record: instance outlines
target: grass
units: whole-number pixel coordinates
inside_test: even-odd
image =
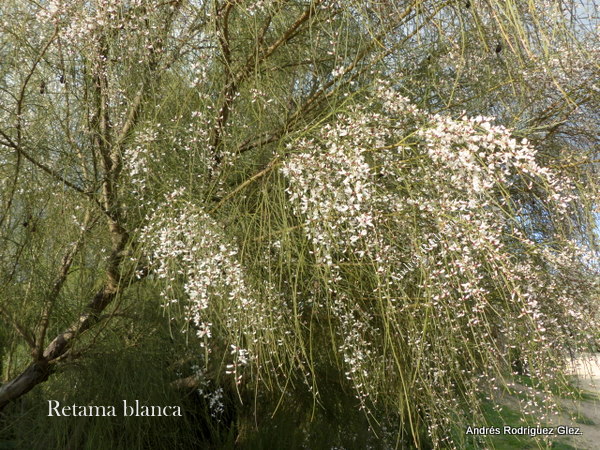
[[[503,449],[507,450],[548,448],[564,450],[575,450],[579,447],[574,447],[571,443],[565,442],[563,437],[557,438],[547,441],[526,436],[520,436],[502,434],[490,436],[470,436],[465,442],[465,449],[472,450],[486,448]],[[505,425],[516,427],[523,426],[534,426],[534,423],[527,417],[513,408],[505,406],[499,411],[491,401],[484,401],[482,404],[482,410],[485,420],[486,426],[495,427],[502,429]],[[593,421],[581,413],[573,413],[572,420],[579,424],[594,425]],[[549,427],[552,425],[544,424],[540,425],[544,427]]]
[[[527,436],[520,436],[501,434],[492,436],[471,436],[467,441],[467,449],[479,449],[489,446],[493,448],[504,449],[529,449],[540,448],[534,439]],[[490,401],[486,401],[482,403],[482,411],[489,426],[501,428],[506,425],[517,426],[527,426],[528,424],[525,417],[512,408],[504,407],[499,412]]]

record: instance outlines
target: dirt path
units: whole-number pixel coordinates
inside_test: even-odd
[[[584,396],[585,398],[576,402],[567,400],[563,402],[562,406],[568,411],[556,418],[556,425],[566,425],[580,428],[581,435],[559,438],[558,442],[565,442],[579,449],[593,450],[600,449],[600,354],[595,354],[577,360],[573,368],[573,373],[579,376],[579,387],[584,390]]]
[[[570,372],[578,377],[578,385],[583,391],[583,400],[558,399],[562,412],[557,415],[545,419],[544,423],[555,428],[555,432],[559,432],[559,426],[571,427],[573,431],[580,431],[578,435],[559,436],[552,439],[554,447],[561,448],[561,443],[583,450],[600,450],[600,354],[595,354],[577,359]],[[535,394],[532,388],[516,383],[513,387],[517,392],[533,394],[541,398],[541,394]],[[506,406],[515,410],[520,410],[519,402],[513,396],[506,399]]]

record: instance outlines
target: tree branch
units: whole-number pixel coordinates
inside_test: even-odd
[[[50,315],[62,288],[67,278],[69,270],[72,265],[74,258],[83,245],[86,234],[92,229],[97,220],[91,220],[88,212],[85,219],[83,228],[78,239],[63,257],[61,266],[59,272],[47,297],[43,308],[36,341],[35,354],[35,359],[40,360],[43,355],[43,348],[46,334],[50,319]]]
[[[0,145],[11,148],[15,150],[31,163],[68,187],[76,191],[89,197],[91,197],[92,193],[86,191],[67,180],[55,170],[38,161],[27,151],[20,145],[11,139],[9,135],[2,130],[0,130],[0,134],[4,139],[4,141],[0,140]]]

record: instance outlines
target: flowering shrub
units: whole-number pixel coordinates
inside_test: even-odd
[[[598,269],[589,264],[590,256],[574,242],[562,237],[557,229],[543,236],[532,236],[528,223],[526,195],[537,196],[556,221],[568,221],[573,205],[573,185],[537,163],[535,149],[524,139],[517,140],[505,127],[491,125],[492,118],[453,118],[422,112],[392,90],[382,86],[368,108],[358,108],[339,116],[335,126],[327,126],[289,146],[290,154],[281,170],[289,182],[287,190],[292,207],[313,247],[316,264],[326,263],[329,271],[325,286],[339,350],[362,406],[397,401],[393,406],[409,422],[413,404],[430,405],[430,409],[414,411],[412,420],[425,420],[432,439],[442,446],[443,432],[457,418],[459,398],[477,404],[479,396],[497,389],[517,364],[548,387],[564,365],[566,352],[594,341],[592,330],[598,326],[597,306],[590,295]],[[418,269],[407,276],[405,267],[415,253],[422,255]],[[428,398],[414,403],[414,395]]]
[[[104,355],[90,350],[109,334],[114,355],[127,345],[146,363],[167,361],[164,377],[176,387],[195,391],[206,405],[206,422],[231,419],[229,399],[243,402],[227,435],[240,443],[259,418],[286,411],[309,448],[318,431],[313,418],[339,427],[331,445],[360,448],[359,435],[397,447],[464,447],[462,424],[484,423],[480,403],[513,386],[515,375],[530,375],[544,395],[528,397],[521,406],[540,420],[554,407],[553,394],[571,354],[595,344],[598,330],[598,258],[585,250],[597,247],[598,181],[598,8],[566,2],[456,2],[276,1],[41,0],[37,2],[3,1],[0,7],[0,191],[0,276],[3,286],[0,309],[3,375],[9,379],[0,386],[0,410],[79,357]],[[142,347],[134,329],[172,339],[170,346]],[[90,446],[64,436],[79,435],[80,425],[56,434],[56,448]],[[348,406],[357,410],[359,431],[345,423]],[[167,324],[146,305],[163,304]],[[177,340],[168,324],[182,331]]]
[[[414,440],[417,429],[425,426],[434,445],[456,445],[445,431],[465,412],[464,401],[477,414],[479,402],[511,384],[511,375],[526,373],[537,378],[548,396],[542,402],[533,395],[522,407],[531,413],[548,411],[554,404],[549,391],[565,367],[567,354],[594,342],[598,318],[592,294],[597,288],[591,256],[554,226],[533,234],[528,212],[530,198],[539,203],[556,222],[567,222],[576,207],[573,183],[539,164],[533,145],[488,118],[435,116],[419,109],[381,82],[367,106],[354,106],[332,123],[288,144],[280,171],[285,180],[286,209],[291,221],[297,220],[310,246],[304,264],[294,255],[302,245],[283,228],[284,237],[270,241],[260,264],[243,255],[211,216],[185,198],[185,192],[174,192],[148,217],[142,238],[152,260],[156,279],[166,281],[161,295],[168,306],[181,305],[208,357],[215,347],[229,354],[224,372],[240,383],[247,368],[257,380],[297,371],[314,395],[319,396],[319,363],[304,351],[328,334],[333,346],[319,351],[338,353],[342,372],[354,390],[360,408],[380,421],[384,417]],[[302,278],[265,282],[260,278],[277,279],[288,265],[291,271],[311,273],[312,282],[303,289],[293,288]]]

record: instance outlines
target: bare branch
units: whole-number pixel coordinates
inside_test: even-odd
[[[4,141],[0,140],[0,145],[11,148],[15,150],[31,163],[68,187],[76,191],[89,197],[93,197],[93,194],[84,190],[66,179],[59,173],[55,170],[38,161],[27,151],[20,145],[11,139],[9,135],[2,130],[0,130],[0,134],[4,139]]]

